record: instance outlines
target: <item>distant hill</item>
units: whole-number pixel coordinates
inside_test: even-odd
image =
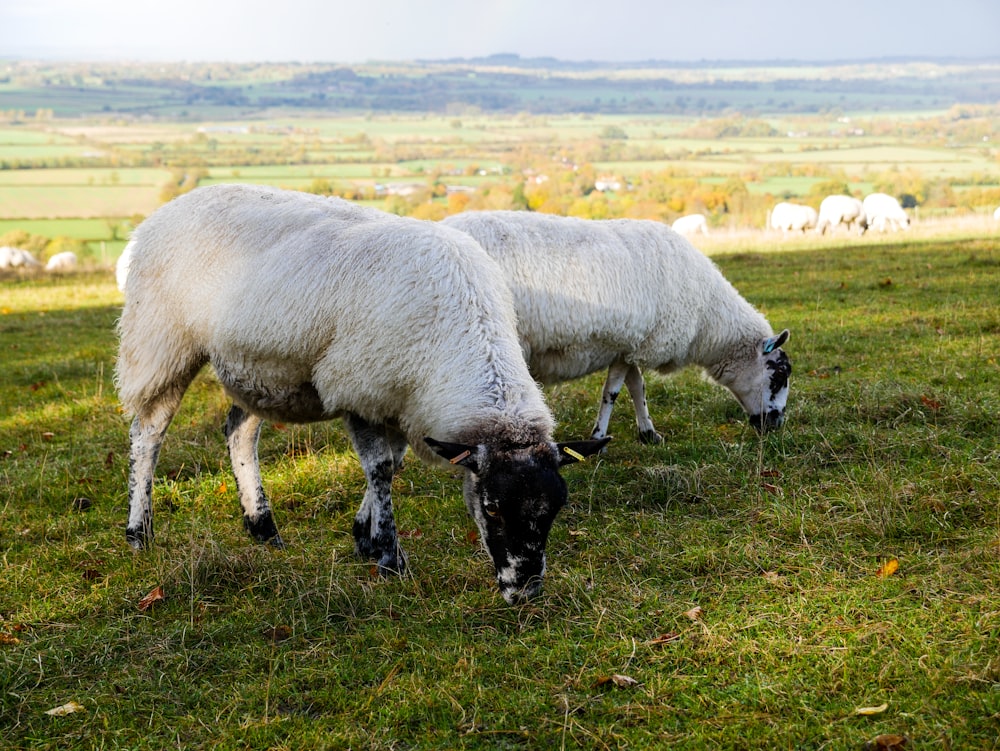
[[[575,113],[610,114],[666,114],[710,116],[732,110],[757,115],[838,111],[939,110],[958,104],[993,104],[1000,100],[1000,61],[888,59],[818,63],[795,61],[640,61],[633,63],[579,62],[501,54],[479,58],[366,63],[358,65],[273,63],[45,63],[26,61],[0,62],[0,110],[31,113],[42,108],[59,116],[105,113],[139,116],[221,116],[228,110],[245,117],[264,110],[283,109],[338,112],[430,112],[460,115],[472,112],[548,115]]]

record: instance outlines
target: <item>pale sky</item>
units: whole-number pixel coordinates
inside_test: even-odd
[[[826,60],[911,56],[1000,58],[1000,0],[562,0],[0,0],[0,58],[87,60],[364,62],[374,60],[434,59],[516,53],[524,57],[550,56],[566,60],[634,61],[651,59],[679,61],[716,60]]]

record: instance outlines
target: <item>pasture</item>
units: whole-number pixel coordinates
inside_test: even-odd
[[[907,235],[826,243],[707,237],[723,273],[780,328],[791,328],[792,387],[787,427],[760,440],[729,395],[689,370],[672,379],[648,376],[650,412],[667,441],[661,446],[639,445],[627,399],[614,412],[608,454],[567,469],[571,503],[558,515],[549,544],[549,568],[542,596],[521,608],[503,604],[464,508],[459,479],[411,458],[395,483],[397,518],[412,569],[402,579],[382,580],[353,555],[352,520],[363,489],[363,474],[339,424],[265,426],[261,447],[264,480],[288,549],[277,553],[246,540],[221,432],[228,404],[207,372],[191,387],[164,445],[153,492],[158,538],[152,551],[135,555],[124,542],[128,423],[117,407],[112,377],[120,296],[108,271],[55,278],[6,277],[0,283],[0,488],[0,746],[26,749],[161,748],[794,748],[855,749],[883,734],[906,735],[917,749],[997,748],[1000,735],[1000,307],[1000,253],[993,238],[978,229],[957,237]],[[600,375],[546,389],[563,440],[588,435],[599,395]]]

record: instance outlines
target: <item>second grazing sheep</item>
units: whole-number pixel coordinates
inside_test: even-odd
[[[710,260],[676,232],[659,222],[639,220],[589,220],[515,211],[464,212],[442,221],[471,235],[499,263],[513,292],[521,344],[533,375],[544,383],[574,379],[606,368],[608,372],[592,438],[605,437],[614,403],[624,383],[633,399],[640,441],[654,443],[662,441],[649,416],[641,368],[669,373],[690,365],[701,366],[714,380],[729,389],[749,415],[751,424],[760,431],[781,426],[784,420],[791,368],[787,355],[780,348],[788,338],[787,329],[775,336],[765,317],[744,300]]]
[[[375,560],[383,573],[403,571],[406,561],[398,543],[390,490],[408,444],[424,459],[445,460],[466,470],[464,499],[493,562],[501,593],[511,603],[540,591],[548,532],[568,493],[558,468],[601,449],[606,441],[552,442],[553,419],[520,353],[510,297],[499,269],[467,235],[432,223],[398,217],[337,199],[255,186],[217,185],[193,191],[159,208],[137,228],[131,241],[116,377],[122,405],[132,414],[127,540],[134,548],[146,547],[153,534],[151,495],[154,469],[164,436],[188,386],[202,367],[210,363],[233,404],[224,428],[246,528],[257,541],[282,545],[262,483],[256,447],[263,419],[303,423],[343,417],[368,483],[353,529],[357,553]]]

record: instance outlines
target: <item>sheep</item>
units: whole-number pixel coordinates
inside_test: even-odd
[[[808,229],[815,228],[818,220],[817,211],[810,206],[786,202],[782,202],[775,205],[770,214],[769,224],[772,229],[781,230],[786,237],[790,232],[804,233]]]
[[[36,260],[32,254],[28,251],[17,248],[4,246],[0,248],[0,269],[27,268],[37,268],[41,266],[40,262]]]
[[[679,217],[673,222],[672,227],[675,232],[685,236],[690,236],[698,233],[708,236],[708,230],[706,217],[703,214],[697,213]]]
[[[716,381],[729,389],[748,413],[752,425],[760,431],[780,427],[784,421],[791,365],[781,348],[789,336],[787,329],[776,336],[763,316],[744,300],[707,257],[667,226],[650,220],[589,220],[513,211],[487,211],[456,214],[441,221],[470,234],[502,267],[513,292],[522,347],[533,375],[543,383],[561,382],[608,369],[592,439],[606,437],[612,408],[624,383],[633,401],[640,442],[662,442],[649,416],[641,368],[653,368],[666,375],[690,364],[701,366]]]
[[[76,254],[71,251],[65,251],[53,255],[47,262],[45,266],[45,270],[51,272],[60,272],[72,270],[76,267],[78,260]]]
[[[126,541],[138,550],[147,547],[153,536],[151,493],[155,465],[164,435],[188,385],[208,362],[233,402],[224,429],[246,530],[258,542],[284,546],[262,486],[256,446],[263,419],[308,423],[342,416],[368,482],[353,528],[357,554],[375,560],[384,575],[404,571],[407,562],[398,542],[389,489],[409,443],[421,458],[465,468],[464,498],[495,568],[501,595],[511,604],[538,594],[545,569],[545,543],[555,515],[567,499],[567,486],[558,469],[602,449],[605,441],[552,442],[553,418],[520,353],[511,298],[498,268],[466,234],[425,221],[402,218],[337,199],[259,186],[217,185],[194,190],[157,209],[134,232],[119,338],[116,380],[121,405],[132,415]]]
[[[909,229],[910,222],[909,217],[896,198],[884,193],[873,193],[866,196],[863,201],[863,208],[870,226],[876,228],[881,232],[885,232],[888,224],[895,231],[902,229]]]
[[[995,221],[1000,221],[1000,207],[997,207],[993,213],[993,217]]]
[[[856,231],[862,236],[868,227],[868,221],[862,201],[850,196],[842,195],[831,195],[823,199],[820,206],[816,228],[818,234],[824,234],[828,228],[832,231],[841,223]]]

